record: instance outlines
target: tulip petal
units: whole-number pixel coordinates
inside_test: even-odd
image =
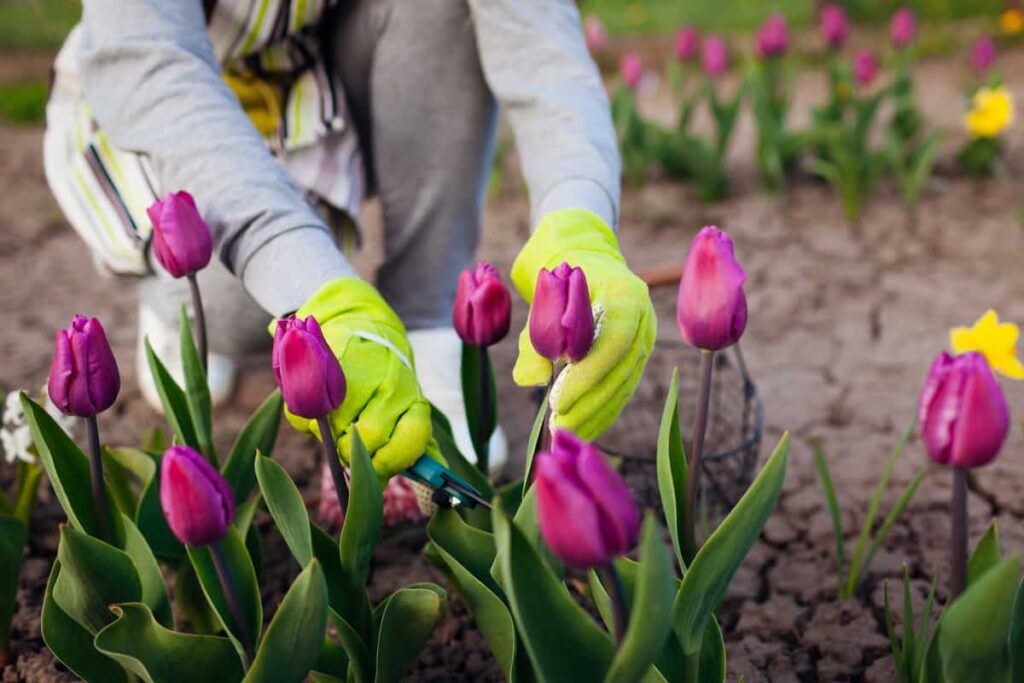
[[[630,551],[636,544],[640,527],[640,517],[631,493],[622,478],[611,469],[596,447],[588,444],[582,451],[576,462],[576,473],[584,486],[597,505],[605,548],[613,555],[623,555]]]
[[[565,470],[555,457],[548,453],[541,453],[535,462],[539,527],[544,539],[553,552],[569,566],[580,569],[606,565],[611,557],[603,546],[603,535],[598,511],[593,502]]]

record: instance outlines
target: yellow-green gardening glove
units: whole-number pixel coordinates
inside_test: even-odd
[[[545,215],[513,264],[511,280],[527,302],[531,304],[537,276],[541,268],[553,268],[563,262],[582,269],[586,276],[595,319],[595,341],[587,356],[575,363],[568,364],[555,381],[550,401],[552,426],[569,429],[582,438],[592,440],[611,426],[638,386],[647,360],[653,348],[657,327],[656,317],[646,284],[628,268],[612,230],[595,214],[581,209],[563,209]],[[541,386],[551,381],[552,362],[538,354],[531,344],[528,323],[519,337],[519,355],[514,370],[514,381],[521,386]]]
[[[343,277],[327,283],[296,312],[299,317],[315,317],[328,344],[340,362],[346,378],[347,390],[343,403],[330,417],[342,460],[349,463],[352,427],[356,427],[371,456],[375,470],[383,480],[404,470],[426,453],[441,461],[436,445],[432,440],[431,407],[419,388],[414,369],[412,353],[403,324],[374,287],[354,277]],[[316,421],[285,413],[289,421],[298,430],[320,435]]]

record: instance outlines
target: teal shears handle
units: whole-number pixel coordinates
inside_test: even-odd
[[[492,507],[488,501],[484,499],[477,490],[453,472],[436,461],[424,455],[419,458],[411,467],[404,471],[403,475],[430,488],[434,491],[434,502],[448,507],[463,506],[471,509],[479,506],[488,509]]]

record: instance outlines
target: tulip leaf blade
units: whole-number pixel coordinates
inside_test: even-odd
[[[687,469],[686,457],[679,426],[679,368],[674,368],[658,432],[656,463],[657,480],[660,498],[673,547],[680,567],[685,568],[686,564],[683,557],[681,541],[684,536],[685,521],[683,515]]]
[[[243,673],[240,662],[229,639],[222,637],[181,633],[169,629],[160,624],[144,603],[125,603],[111,607],[115,620],[96,635],[95,648],[117,661],[129,672],[150,683],[163,681],[184,680],[197,683],[227,683],[240,680]]]
[[[397,683],[416,660],[422,648],[447,611],[447,596],[443,590],[434,585],[420,584],[404,587],[393,593],[379,609],[379,616],[374,620],[378,622],[376,634],[375,683]]]
[[[239,594],[240,604],[246,623],[244,627],[254,640],[258,641],[262,626],[263,614],[259,587],[253,562],[238,531],[230,526],[225,536],[219,541],[225,557],[228,568]],[[206,546],[187,546],[187,552],[200,586],[209,604],[243,660],[246,656],[239,625],[235,624],[214,564],[211,547]]]
[[[487,347],[468,344],[462,343],[460,372],[464,403],[471,439],[475,451],[478,470],[487,478],[488,472],[490,439],[497,425],[497,393],[493,367]]]
[[[353,588],[362,588],[366,585],[373,553],[379,537],[383,516],[383,495],[380,481],[373,467],[372,462],[357,429],[353,428],[351,432],[351,449],[350,462],[351,474],[350,495],[339,542],[341,562],[352,583]]]
[[[185,393],[170,374],[166,367],[156,354],[147,338],[145,342],[146,357],[153,380],[164,409],[164,414],[179,443],[189,446],[197,450],[201,450],[200,445],[192,419]]]
[[[544,394],[532,425],[527,444],[523,484],[523,499],[525,500],[528,491],[532,483],[533,462],[537,452],[540,448],[544,431],[551,391],[554,384],[550,384]]]
[[[61,566],[59,559],[53,563],[46,587],[40,617],[40,628],[43,639],[47,647],[61,663],[81,679],[87,681],[100,681],[112,683],[127,683],[128,677],[118,664],[95,648],[93,635],[77,622],[58,605],[54,597],[54,590],[61,573]]]
[[[561,681],[566,680],[598,681],[604,679],[614,655],[614,646],[611,639],[573,600],[568,591],[516,524],[498,507],[493,512],[498,564],[504,589],[531,662],[539,680]]]
[[[1024,578],[1018,585],[1014,603],[1009,638],[1009,646],[1011,674],[1010,679],[1013,683],[1024,683]]]
[[[257,455],[255,467],[257,478],[261,492],[273,519],[292,555],[300,566],[308,566],[313,556],[309,517],[301,494],[292,479],[278,463],[262,455]]]
[[[782,438],[754,481],[737,504],[699,550],[682,580],[676,597],[673,617],[676,634],[685,654],[691,656],[699,652],[708,621],[723,597],[737,569],[759,536],[766,521],[774,509],[784,481],[788,457],[789,437],[787,432]]]
[[[134,566],[138,576],[141,592],[141,600],[151,611],[159,623],[168,627],[173,627],[173,616],[166,584],[156,559],[145,538],[129,517],[125,516],[123,520],[126,533],[126,540],[124,552],[128,555]]]
[[[967,569],[967,579],[968,585],[972,584],[986,572],[998,564],[1001,559],[1001,549],[999,537],[997,520],[993,519],[985,533],[969,557]]]
[[[312,559],[295,580],[283,599],[268,627],[251,666],[244,679],[245,683],[300,683],[305,680],[321,653],[328,616],[327,600],[328,596],[324,573],[318,561]]]
[[[69,436],[44,409],[22,392],[21,402],[34,444],[42,461],[51,485],[69,521],[74,528],[97,538],[100,531],[92,501],[90,461]],[[107,518],[110,522],[114,545],[121,547],[124,542],[124,531],[120,515],[113,498],[108,490],[107,501]]]
[[[624,638],[619,647],[605,681],[609,683],[626,683],[639,680],[657,659],[672,632],[671,612],[676,583],[672,566],[662,540],[661,533],[657,520],[652,513],[647,513],[644,523],[641,538],[638,571],[630,605],[630,615]]]
[[[199,450],[213,466],[217,468],[217,457],[213,441],[212,428],[212,403],[207,376],[194,339],[184,303],[180,311],[180,350],[185,387],[185,399],[199,445]]]
[[[256,477],[253,465],[257,452],[266,457],[270,457],[275,446],[284,406],[283,398],[279,389],[275,389],[251,416],[239,433],[229,455],[222,468],[222,473],[234,492],[237,504],[241,504],[249,495],[256,484]]]
[[[9,644],[10,630],[9,626],[16,607],[16,597],[28,530],[25,522],[11,515],[0,513],[0,653],[5,653]]]

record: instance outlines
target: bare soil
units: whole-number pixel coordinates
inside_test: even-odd
[[[843,506],[847,541],[852,545],[885,457],[914,412],[919,389],[933,355],[946,346],[949,327],[969,323],[990,306],[1012,321],[1024,321],[1020,177],[976,184],[941,172],[922,202],[915,222],[908,221],[894,187],[883,187],[866,210],[859,236],[847,227],[829,190],[805,178],[780,197],[756,192],[750,121],[743,121],[733,154],[737,193],[727,203],[699,204],[687,186],[657,182],[624,193],[620,234],[624,253],[637,270],[681,259],[694,232],[707,223],[729,229],[747,270],[750,319],[743,350],[766,409],[762,458],[786,429],[793,437],[789,473],[778,508],[732,584],[720,617],[727,637],[730,681],[894,681],[882,616],[884,580],[898,580],[904,562],[922,594],[936,567],[945,574],[949,473],[932,470],[880,554],[854,599],[837,602],[832,531],[814,471],[809,439],[823,440]],[[0,127],[0,335],[0,389],[38,389],[46,379],[53,333],[78,311],[101,316],[121,363],[124,389],[114,409],[101,420],[104,438],[113,443],[134,443],[158,418],[140,398],[135,382],[135,296],[132,282],[97,277],[81,243],[64,222],[42,179],[40,129]],[[14,626],[12,662],[2,671],[2,682],[67,680],[71,678],[44,648],[37,616],[62,513],[46,487],[36,508]],[[1014,431],[1000,460],[975,475],[970,498],[972,540],[979,538],[990,518],[998,517],[1006,550],[1024,552],[1024,436]],[[411,681],[495,681],[501,677],[462,603],[452,594],[452,609],[409,677]],[[624,430],[644,441],[657,421],[672,365],[686,361],[676,343],[673,288],[654,290],[663,345],[653,359]],[[507,181],[501,195],[487,205],[481,255],[506,270],[527,233],[528,209],[515,181]],[[927,116],[952,130],[940,164],[949,170],[963,102],[960,60],[942,59],[921,66],[920,91]],[[413,531],[382,543],[371,589],[376,597],[410,581],[444,581],[419,555],[423,536]],[[495,349],[503,419],[514,454],[520,454],[534,409],[529,391],[512,386],[511,372],[516,346],[513,334]],[[217,436],[226,448],[246,417],[274,387],[268,358],[251,358],[235,399],[216,413]],[[275,455],[311,497],[318,489],[317,447],[284,426]],[[275,532],[266,536],[266,600],[277,601],[296,571]],[[916,472],[929,466],[919,442],[913,441],[898,466],[883,511]],[[1014,52],[1001,58],[1011,89],[1024,93],[1024,53]],[[796,100],[806,104],[819,96],[819,82],[802,78]],[[1010,134],[1008,160],[1019,161],[1024,141],[1020,125]],[[1024,385],[1005,383],[1013,409],[1024,406]],[[369,271],[379,250],[372,237],[362,267]],[[14,469],[0,464],[0,485],[10,486]],[[666,109],[664,93],[655,93],[647,106]],[[517,301],[513,323],[522,324],[526,307]],[[371,204],[368,224],[378,220]]]

